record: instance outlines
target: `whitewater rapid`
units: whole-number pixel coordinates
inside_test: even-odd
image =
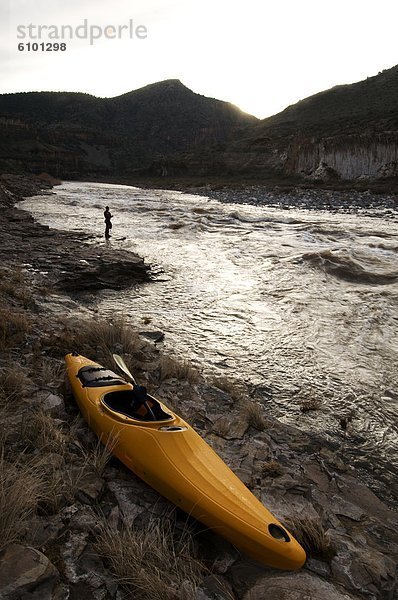
[[[109,205],[113,216],[113,234],[109,244],[136,252],[154,267],[155,281],[130,291],[100,293],[98,312],[109,319],[122,316],[142,330],[150,328],[165,331],[165,347],[180,357],[189,359],[205,371],[248,383],[255,392],[255,398],[280,420],[333,439],[343,440],[353,461],[380,472],[387,482],[397,476],[398,428],[397,424],[398,382],[398,219],[356,214],[344,214],[243,205],[218,202],[206,197],[165,190],[145,190],[126,186],[73,182],[57,187],[53,195],[32,198],[22,203],[40,222],[54,228],[76,230],[92,235],[92,244],[105,244],[103,214],[105,205]],[[302,402],[314,400],[321,403],[316,411],[302,412]],[[348,431],[341,429],[344,418],[350,421]]]

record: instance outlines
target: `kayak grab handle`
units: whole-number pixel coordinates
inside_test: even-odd
[[[187,430],[187,428],[182,426],[174,426],[170,425],[172,426],[165,426],[159,427],[159,431],[172,432],[177,432]]]
[[[271,523],[268,527],[269,532],[273,538],[285,542],[289,542],[290,538],[286,531],[281,527],[278,525]]]

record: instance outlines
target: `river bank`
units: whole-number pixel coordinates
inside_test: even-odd
[[[104,183],[112,183],[135,186],[147,189],[167,189],[205,196],[224,202],[234,202],[238,204],[249,204],[255,206],[266,206],[288,210],[294,208],[309,210],[324,210],[334,213],[349,213],[354,214],[358,212],[372,216],[377,216],[375,210],[379,210],[381,216],[388,217],[397,213],[398,207],[398,197],[396,185],[390,185],[386,182],[379,182],[361,181],[354,184],[349,182],[304,182],[296,179],[262,181],[221,178],[208,179],[189,177],[119,178],[96,179]]]
[[[120,285],[115,268],[103,276],[103,265],[126,265],[122,280],[129,274],[129,285],[148,280],[148,268],[132,254],[89,243],[77,252],[82,234],[65,234],[36,224],[27,213],[14,209],[9,187],[4,191],[0,223],[2,235],[8,244],[3,250],[0,295],[2,317],[0,385],[3,457],[1,466],[3,527],[0,573],[2,599],[15,600],[29,593],[33,598],[106,599],[126,597],[120,579],[130,575],[128,590],[136,598],[219,600],[269,598],[284,600],[302,595],[318,600],[340,600],[352,598],[393,598],[396,590],[397,520],[393,513],[356,475],[355,469],[345,462],[344,444],[332,444],[271,419],[261,403],[253,401],[244,385],[238,386],[225,379],[207,380],[182,359],[172,359],[160,352],[158,346],[117,320],[112,323],[100,319],[87,299],[86,278],[92,282],[88,290],[94,299],[96,290]],[[177,511],[98,447],[63,384],[63,354],[74,349],[112,368],[110,352],[123,353],[140,382],[189,421],[274,514],[288,524],[308,550],[309,559],[301,573],[283,573],[256,565],[215,535]],[[127,541],[140,543],[143,560],[139,564],[142,586],[131,575],[136,558],[110,548],[108,533],[124,547]],[[152,552],[155,537],[164,553],[160,562]],[[134,538],[126,538],[126,528],[132,527]],[[84,261],[75,277],[76,264]],[[153,534],[155,524],[160,536]]]

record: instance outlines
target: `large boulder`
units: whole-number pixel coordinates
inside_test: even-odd
[[[0,554],[0,596],[1,600],[21,600],[21,598],[29,598],[29,600],[55,600],[60,598],[59,591],[59,572],[46,556],[39,551],[33,548],[14,543],[7,546]]]

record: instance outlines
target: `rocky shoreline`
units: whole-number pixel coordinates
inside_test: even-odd
[[[47,284],[70,293],[89,292],[107,288],[124,289],[132,285],[150,281],[150,269],[141,258],[130,252],[114,249],[104,242],[100,244],[89,243],[94,237],[77,233],[54,231],[48,227],[37,223],[29,213],[16,207],[15,203],[23,197],[32,196],[43,193],[43,182],[31,178],[21,178],[14,176],[3,176],[0,180],[0,203],[1,207],[0,234],[2,241],[0,249],[0,260],[4,262],[11,259],[34,273],[45,275]],[[51,193],[51,185],[46,185],[44,193]]]
[[[2,179],[0,190],[0,229],[2,234],[0,296],[0,414],[1,425],[0,504],[0,599],[5,600],[78,600],[82,599],[109,600],[126,598],[176,600],[295,600],[301,596],[312,600],[393,599],[397,592],[398,524],[396,514],[359,479],[354,469],[344,462],[344,446],[333,446],[270,418],[260,397],[254,401],[247,389],[227,380],[208,381],[182,359],[163,355],[158,345],[116,319],[112,324],[99,319],[90,303],[81,299],[105,287],[131,286],[150,280],[150,270],[138,256],[83,242],[80,235],[52,231],[34,222],[28,213],[13,207],[18,195],[38,194],[37,184]],[[74,349],[112,368],[111,352],[122,353],[139,380],[196,428],[263,503],[292,530],[307,550],[308,562],[299,573],[283,573],[257,564],[242,555],[220,537],[184,515],[103,451],[81,417],[64,381],[63,354]],[[126,548],[135,548],[135,555],[126,555]]]
[[[391,186],[386,185],[379,188],[368,183],[368,189],[363,181],[358,190],[352,186],[345,186],[342,182],[326,183],[303,182],[275,179],[268,182],[222,178],[211,180],[200,178],[189,177],[137,178],[119,178],[96,179],[104,183],[115,183],[153,189],[172,189],[191,194],[206,196],[221,202],[271,207],[284,210],[295,209],[326,211],[334,213],[358,213],[372,217],[378,216],[388,219],[396,219],[398,210],[398,195]]]
[[[296,188],[289,192],[276,186],[271,190],[261,186],[248,186],[243,189],[233,189],[219,190],[205,187],[202,191],[195,190],[195,193],[202,193],[221,202],[233,202],[258,206],[267,206],[283,210],[296,209],[323,211],[334,213],[360,213],[366,216],[378,216],[389,219],[396,218],[398,211],[398,197],[394,194],[384,194],[376,195],[368,191],[362,192],[304,188]]]

